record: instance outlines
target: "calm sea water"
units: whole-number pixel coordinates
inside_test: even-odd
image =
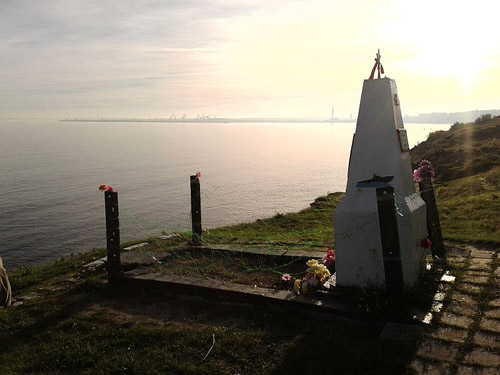
[[[122,242],[190,229],[189,176],[200,170],[201,176],[203,227],[209,228],[243,222],[305,208],[317,197],[326,193],[345,190],[348,160],[355,123],[326,124],[257,123],[199,124],[160,123],[88,123],[30,120],[0,120],[0,253],[7,268],[42,264],[63,256],[105,246],[104,197],[97,187],[104,182],[119,192],[121,235]],[[406,124],[411,146],[424,140],[431,131],[449,129],[448,125]]]

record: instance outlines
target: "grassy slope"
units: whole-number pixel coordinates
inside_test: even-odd
[[[486,122],[478,121],[474,123],[463,124],[459,123],[453,125],[449,131],[440,131],[431,133],[426,141],[419,144],[411,150],[412,163],[415,167],[423,158],[431,161],[435,167],[437,181],[442,182],[465,177],[487,171],[493,167],[500,166],[500,116]]]
[[[474,242],[484,242],[500,244],[500,220],[498,214],[500,210],[500,167],[494,167],[487,172],[452,181],[436,189],[437,200],[444,239]]]
[[[464,124],[458,123],[452,126],[449,131],[441,131],[430,134],[429,138],[411,150],[412,161],[415,167],[421,159],[429,159],[433,164],[436,171],[437,198],[444,239],[477,242],[486,242],[500,244],[500,222],[497,215],[500,210],[500,117],[485,120],[480,118],[473,123]]]
[[[252,223],[247,223],[215,229],[204,235],[204,243],[228,243],[252,245],[281,246],[300,246],[305,248],[312,247],[333,247],[333,210],[343,197],[343,193],[335,193],[316,199],[310,207],[297,213],[279,214],[271,218],[258,220]]]

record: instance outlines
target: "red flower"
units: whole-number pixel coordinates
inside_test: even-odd
[[[425,238],[426,239],[422,239],[420,243],[421,246],[426,249],[431,249],[432,247],[432,243],[429,239]]]
[[[327,267],[335,263],[336,259],[335,253],[333,249],[329,249],[331,250],[328,250],[325,256],[324,255],[325,264]]]
[[[104,185],[106,184],[102,184],[99,186],[99,190],[104,192],[108,191],[109,192],[113,192],[113,188],[110,186]]]

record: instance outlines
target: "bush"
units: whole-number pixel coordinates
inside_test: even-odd
[[[492,119],[492,115],[490,114],[484,114],[477,118],[474,123],[477,124],[483,124],[488,122]]]

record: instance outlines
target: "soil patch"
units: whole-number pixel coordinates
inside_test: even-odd
[[[299,279],[305,275],[307,267],[306,262],[311,258],[285,255],[277,255],[259,254],[212,249],[195,249],[173,251],[155,267],[155,273],[174,275],[182,277],[186,276],[204,279],[211,279],[246,285],[275,289],[289,289],[293,286],[292,282],[283,282],[280,277],[284,274],[288,274],[293,278]]]

